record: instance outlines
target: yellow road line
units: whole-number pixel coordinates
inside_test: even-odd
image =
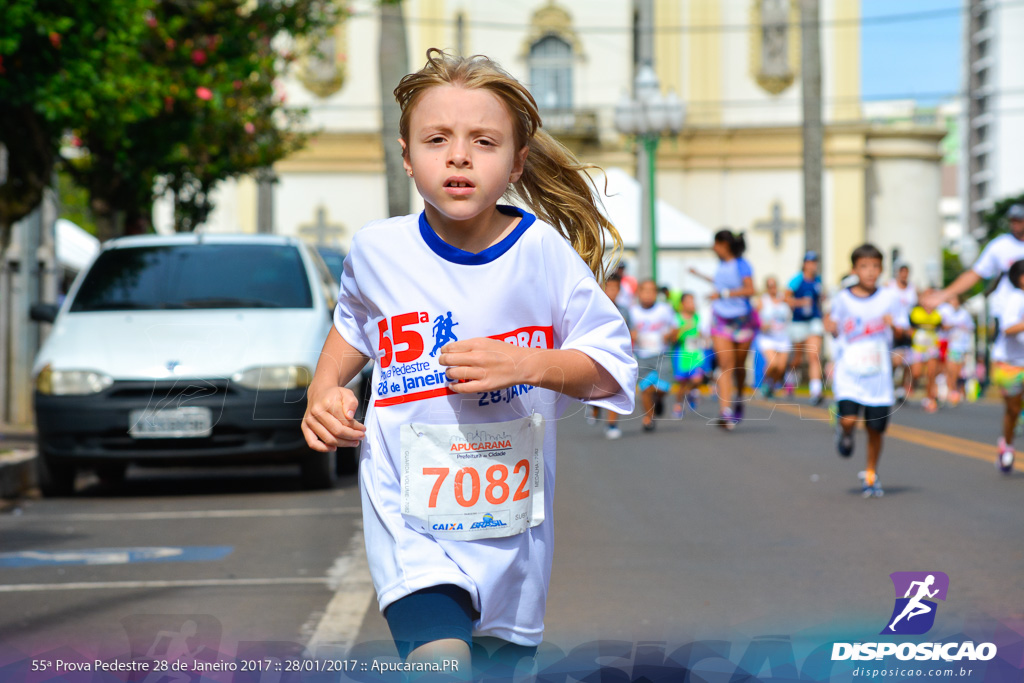
[[[995,446],[967,439],[896,424],[889,423],[885,436],[950,453],[991,463],[995,456]],[[759,407],[799,417],[803,419],[828,420],[830,415],[827,409],[801,405],[772,403],[766,401],[756,400],[752,402]]]

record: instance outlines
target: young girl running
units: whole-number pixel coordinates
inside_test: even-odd
[[[756,302],[760,321],[760,330],[756,339],[757,349],[764,358],[766,363],[765,374],[760,386],[762,395],[767,398],[772,396],[777,385],[781,383],[785,374],[789,355],[792,346],[789,327],[792,317],[792,311],[785,296],[780,293],[776,278],[769,276],[765,282],[765,290]]]
[[[731,231],[722,229],[716,233],[712,249],[721,261],[714,277],[710,278],[693,269],[690,272],[712,283],[715,291],[711,294],[713,318],[711,336],[716,362],[721,371],[716,386],[719,398],[720,412],[716,424],[730,431],[743,416],[746,359],[757,327],[749,299],[755,292],[750,264],[742,257],[746,247],[742,234],[734,235]]]
[[[971,313],[962,306],[962,295],[958,295],[946,304],[942,304],[938,309],[948,330],[948,338],[945,371],[948,389],[948,401],[950,405],[955,406],[962,400],[964,383],[963,371],[964,363],[974,343],[975,324]]]
[[[309,403],[301,426],[310,448],[321,452],[362,443],[359,472],[366,548],[378,601],[402,657],[417,664],[456,659],[466,677],[472,644],[514,659],[531,656],[541,641],[552,554],[557,419],[573,398],[625,414],[633,411],[636,367],[625,322],[599,284],[607,233],[617,249],[622,240],[598,209],[581,163],[542,130],[536,103],[526,88],[486,57],[455,57],[431,48],[424,68],[403,78],[394,92],[402,110],[399,130],[405,168],[426,204],[423,213],[372,222],[356,234],[345,264],[334,322],[308,393]],[[364,425],[353,421],[357,398],[343,386],[370,357],[374,361],[372,401]],[[531,211],[497,203],[505,194],[521,200]],[[432,357],[424,351],[440,343],[439,353]]]
[[[677,315],[677,337],[672,353],[674,379],[677,384],[673,417],[682,418],[686,407],[695,412],[697,406],[698,388],[704,377],[703,363],[704,357],[700,329],[701,321],[696,309],[696,302],[693,293],[683,292],[680,298],[680,309]]]
[[[1014,288],[1005,295],[1002,304],[999,333],[992,349],[992,381],[1000,389],[1004,402],[1003,433],[998,442],[997,468],[1004,474],[1012,473],[1015,455],[1013,443],[1016,423],[1021,412],[1024,393],[1024,290],[1024,260],[1017,260],[1010,267],[1006,276]]]

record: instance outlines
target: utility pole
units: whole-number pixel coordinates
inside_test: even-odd
[[[397,141],[401,111],[393,95],[394,87],[409,69],[408,42],[402,0],[390,0],[379,3],[380,19],[380,30],[378,46],[378,82],[381,101],[381,126],[388,208],[388,216],[402,216],[411,212],[411,184],[404,170],[402,152]]]
[[[641,193],[641,217],[637,275],[640,280],[657,277],[655,258],[656,228],[654,224],[654,202],[648,201],[648,194],[656,196],[656,190],[650,186],[654,179],[651,171],[654,161],[655,151],[646,139],[637,139],[637,168],[636,175],[642,188],[648,191]],[[637,0],[636,5],[637,16],[636,23],[636,34],[634,84],[637,80],[637,76],[645,66],[653,70],[654,62],[653,28],[654,24],[654,13],[653,0]],[[634,98],[639,98],[642,93],[634,92]]]
[[[823,157],[822,90],[820,42],[820,17],[819,0],[801,0],[801,56],[803,124],[802,128],[805,249],[820,252],[822,243],[822,191]]]

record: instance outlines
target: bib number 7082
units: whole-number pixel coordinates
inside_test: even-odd
[[[463,467],[455,472],[453,481],[454,499],[460,506],[468,508],[474,506],[479,500],[482,484],[479,471],[472,467]],[[500,463],[488,467],[484,475],[487,483],[483,490],[484,497],[491,505],[499,505],[508,501],[511,492],[508,467]],[[451,472],[451,468],[443,467],[423,467],[423,475],[436,477],[428,501],[428,508],[436,508],[438,497],[445,481]],[[530,495],[527,488],[530,472],[530,462],[524,459],[516,463],[513,469],[513,476],[523,473],[512,498],[513,502],[525,499]]]

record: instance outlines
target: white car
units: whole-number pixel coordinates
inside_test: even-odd
[[[333,487],[339,470],[352,469],[357,455],[350,449],[324,454],[308,449],[300,429],[308,385],[330,326],[338,287],[317,252],[296,238],[272,235],[219,235],[183,234],[171,236],[132,236],[109,241],[88,268],[76,280],[61,307],[33,306],[33,318],[54,324],[34,363],[39,485],[44,495],[70,495],[78,468],[93,468],[103,480],[121,480],[128,464],[167,465],[292,462],[300,465],[304,485],[309,488]]]

